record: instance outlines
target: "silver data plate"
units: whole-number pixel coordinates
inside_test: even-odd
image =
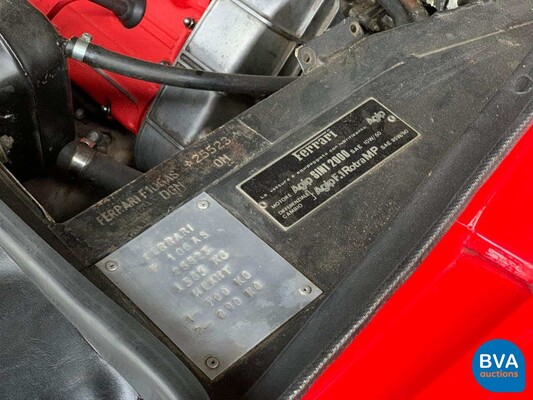
[[[144,312],[183,352],[191,361],[211,379],[215,378],[321,294],[321,290],[304,276],[207,194],[203,193],[185,204],[118,250],[98,263],[98,268]]]

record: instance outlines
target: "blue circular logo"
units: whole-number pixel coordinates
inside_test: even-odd
[[[475,378],[480,385],[487,390],[493,392],[522,392],[525,388],[526,383],[525,366],[525,359],[520,349],[513,343],[509,341],[500,339],[496,339],[487,342],[479,347],[474,356],[472,363],[472,369]]]

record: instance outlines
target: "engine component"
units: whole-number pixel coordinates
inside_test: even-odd
[[[121,21],[125,27],[131,29],[139,24],[144,16],[146,9],[146,0],[90,0],[93,2],[109,9],[113,11]]]
[[[377,32],[428,18],[429,15],[424,6],[416,0],[357,0],[350,4],[347,14],[357,18],[358,22],[368,31],[373,32]]]
[[[90,0],[91,2],[99,5],[115,13],[125,27],[130,29],[138,25],[144,16],[146,9],[146,0]],[[47,17],[51,20],[65,7],[69,4],[79,0],[63,0],[56,3],[52,9],[48,12]]]
[[[434,8],[439,11],[448,10],[454,9],[472,2],[476,0],[425,0],[425,4],[426,3]]]
[[[86,183],[101,190],[103,193],[108,194],[114,192],[140,176],[140,172],[118,162],[83,143],[77,142],[70,142],[60,153],[57,160],[57,165],[60,170],[65,172],[71,177]]]
[[[404,25],[410,22],[410,19],[408,13],[399,0],[377,0],[378,3],[392,18],[396,27]]]
[[[360,0],[351,5],[345,13],[351,17],[355,17],[359,24],[371,33],[393,28],[395,25],[391,16],[374,0]]]
[[[423,20],[429,17],[428,13],[422,4],[417,0],[399,0],[399,1],[407,12],[409,16],[411,21],[415,22]]]
[[[56,32],[43,15],[24,1],[10,2],[1,1],[0,7],[0,136],[2,143],[0,153],[9,168],[21,181],[43,173],[45,169],[54,165],[58,153],[66,144],[74,138],[74,126],[66,59],[58,43],[60,39]]]
[[[278,0],[272,1],[250,0],[215,0],[195,27],[175,63],[186,68],[233,73],[264,75],[293,75],[298,69],[296,59],[291,56],[298,45],[309,40],[327,28],[339,9],[339,0]],[[215,92],[202,92],[163,86],[140,130],[135,152],[137,165],[141,170],[150,169],[250,107],[254,103],[250,99],[225,95]]]
[[[312,38],[326,29],[339,10],[339,0],[297,0],[279,0],[267,2],[255,0],[213,0],[203,18],[202,16],[209,0],[163,0],[155,6],[148,5],[145,16],[137,28],[129,31],[117,26],[116,20],[93,4],[80,2],[62,7],[59,13],[52,13],[52,20],[62,35],[68,38],[90,32],[94,43],[117,53],[156,63],[177,65],[185,68],[227,73],[259,75],[292,75],[299,69],[296,59],[291,56],[296,46]],[[141,133],[136,148],[137,166],[144,170],[151,168],[251,106],[254,100],[243,96],[228,96],[216,92],[202,93],[192,90],[163,87],[156,101],[151,103],[160,86],[155,83],[139,82],[114,73],[79,65],[73,61],[70,65],[72,79],[100,103],[103,109],[131,131]],[[46,14],[62,3],[55,0],[30,0]],[[183,47],[185,41],[192,30],[192,35]],[[162,37],[169,37],[162,46]],[[121,40],[110,39],[113,34]],[[180,19],[184,24],[175,24]],[[144,117],[149,108],[149,116]]]
[[[101,47],[90,44],[91,38],[86,34],[79,39],[73,38],[65,44],[65,51],[68,56],[96,68],[110,71],[129,77],[146,81],[165,84],[169,86],[201,90],[218,91],[228,93],[245,94],[258,97],[274,93],[296,79],[292,77],[277,77],[257,75],[229,74],[204,71],[183,68],[151,63],[111,52]]]
[[[79,37],[84,33],[90,33],[93,38],[93,42],[115,52],[153,62],[172,64],[192,30],[181,23],[186,17],[199,21],[210,0],[157,0],[148,2],[143,19],[134,29],[126,29],[113,12],[106,10],[95,4],[85,1],[77,1],[64,7],[53,17],[52,22],[63,37]],[[132,132],[137,133],[148,108],[159,90],[158,84],[144,82],[118,75],[97,70],[75,61],[69,61],[69,72],[72,80],[92,97],[126,128]],[[62,0],[29,0],[34,5],[46,15]]]

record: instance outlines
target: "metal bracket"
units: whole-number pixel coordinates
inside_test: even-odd
[[[323,34],[306,44],[296,49],[296,56],[304,74],[323,64],[335,54],[349,47],[364,37],[363,31],[356,18],[347,18],[339,24],[327,31],[327,35]]]

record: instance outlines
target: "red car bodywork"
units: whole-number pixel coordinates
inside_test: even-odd
[[[350,399],[422,399],[426,400],[458,398],[473,399],[533,399],[533,250],[533,126],[523,137],[494,173],[476,194],[466,209],[444,237],[411,277],[381,309],[349,346],[319,378],[305,396],[305,400]],[[521,393],[492,393],[482,388],[476,381],[472,372],[472,358],[480,345],[491,339],[505,339],[514,342],[522,351],[526,359],[526,390]]]

